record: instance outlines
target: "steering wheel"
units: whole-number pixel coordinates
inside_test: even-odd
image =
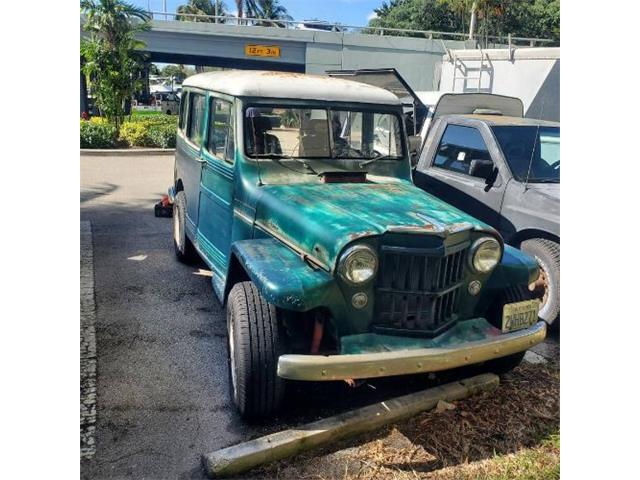
[[[550,167],[551,168],[555,170],[559,169],[560,165],[560,160],[557,160],[557,161],[551,164]]]

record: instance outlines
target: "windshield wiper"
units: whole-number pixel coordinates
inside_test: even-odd
[[[293,160],[301,164],[306,168],[313,174],[319,175],[306,161],[300,158],[284,154],[278,153],[266,153],[262,154],[256,154],[252,156],[258,158],[282,159]]]
[[[381,159],[397,159],[398,157],[393,156],[389,155],[381,154],[377,156],[365,161],[361,162],[359,165],[361,168],[372,163]]]

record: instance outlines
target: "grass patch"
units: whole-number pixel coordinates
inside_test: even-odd
[[[494,458],[446,469],[431,477],[440,480],[456,479],[499,480],[510,480],[514,479],[525,480],[554,480],[560,478],[559,433],[551,434],[535,448],[524,449],[508,455],[498,455]]]
[[[132,110],[132,115],[131,113],[132,118],[139,117],[146,117],[162,115],[166,115],[165,113],[159,110]]]

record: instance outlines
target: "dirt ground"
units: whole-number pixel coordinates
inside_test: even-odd
[[[378,432],[337,443],[329,449],[307,453],[290,460],[278,462],[251,472],[252,478],[307,479],[435,479],[439,480],[468,479],[546,479],[559,478],[559,362],[554,361],[542,364],[524,363],[512,372],[501,377],[501,386],[496,390],[456,402],[446,410],[426,412]]]

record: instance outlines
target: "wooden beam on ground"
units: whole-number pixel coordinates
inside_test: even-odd
[[[320,420],[298,427],[258,438],[206,454],[202,456],[203,465],[208,475],[214,478],[219,478],[239,474],[259,465],[289,457],[300,453],[346,437],[377,429],[385,425],[393,423],[421,412],[435,407],[440,400],[449,402],[462,399],[479,392],[491,390],[499,385],[499,376],[489,373],[472,377],[396,398]]]

